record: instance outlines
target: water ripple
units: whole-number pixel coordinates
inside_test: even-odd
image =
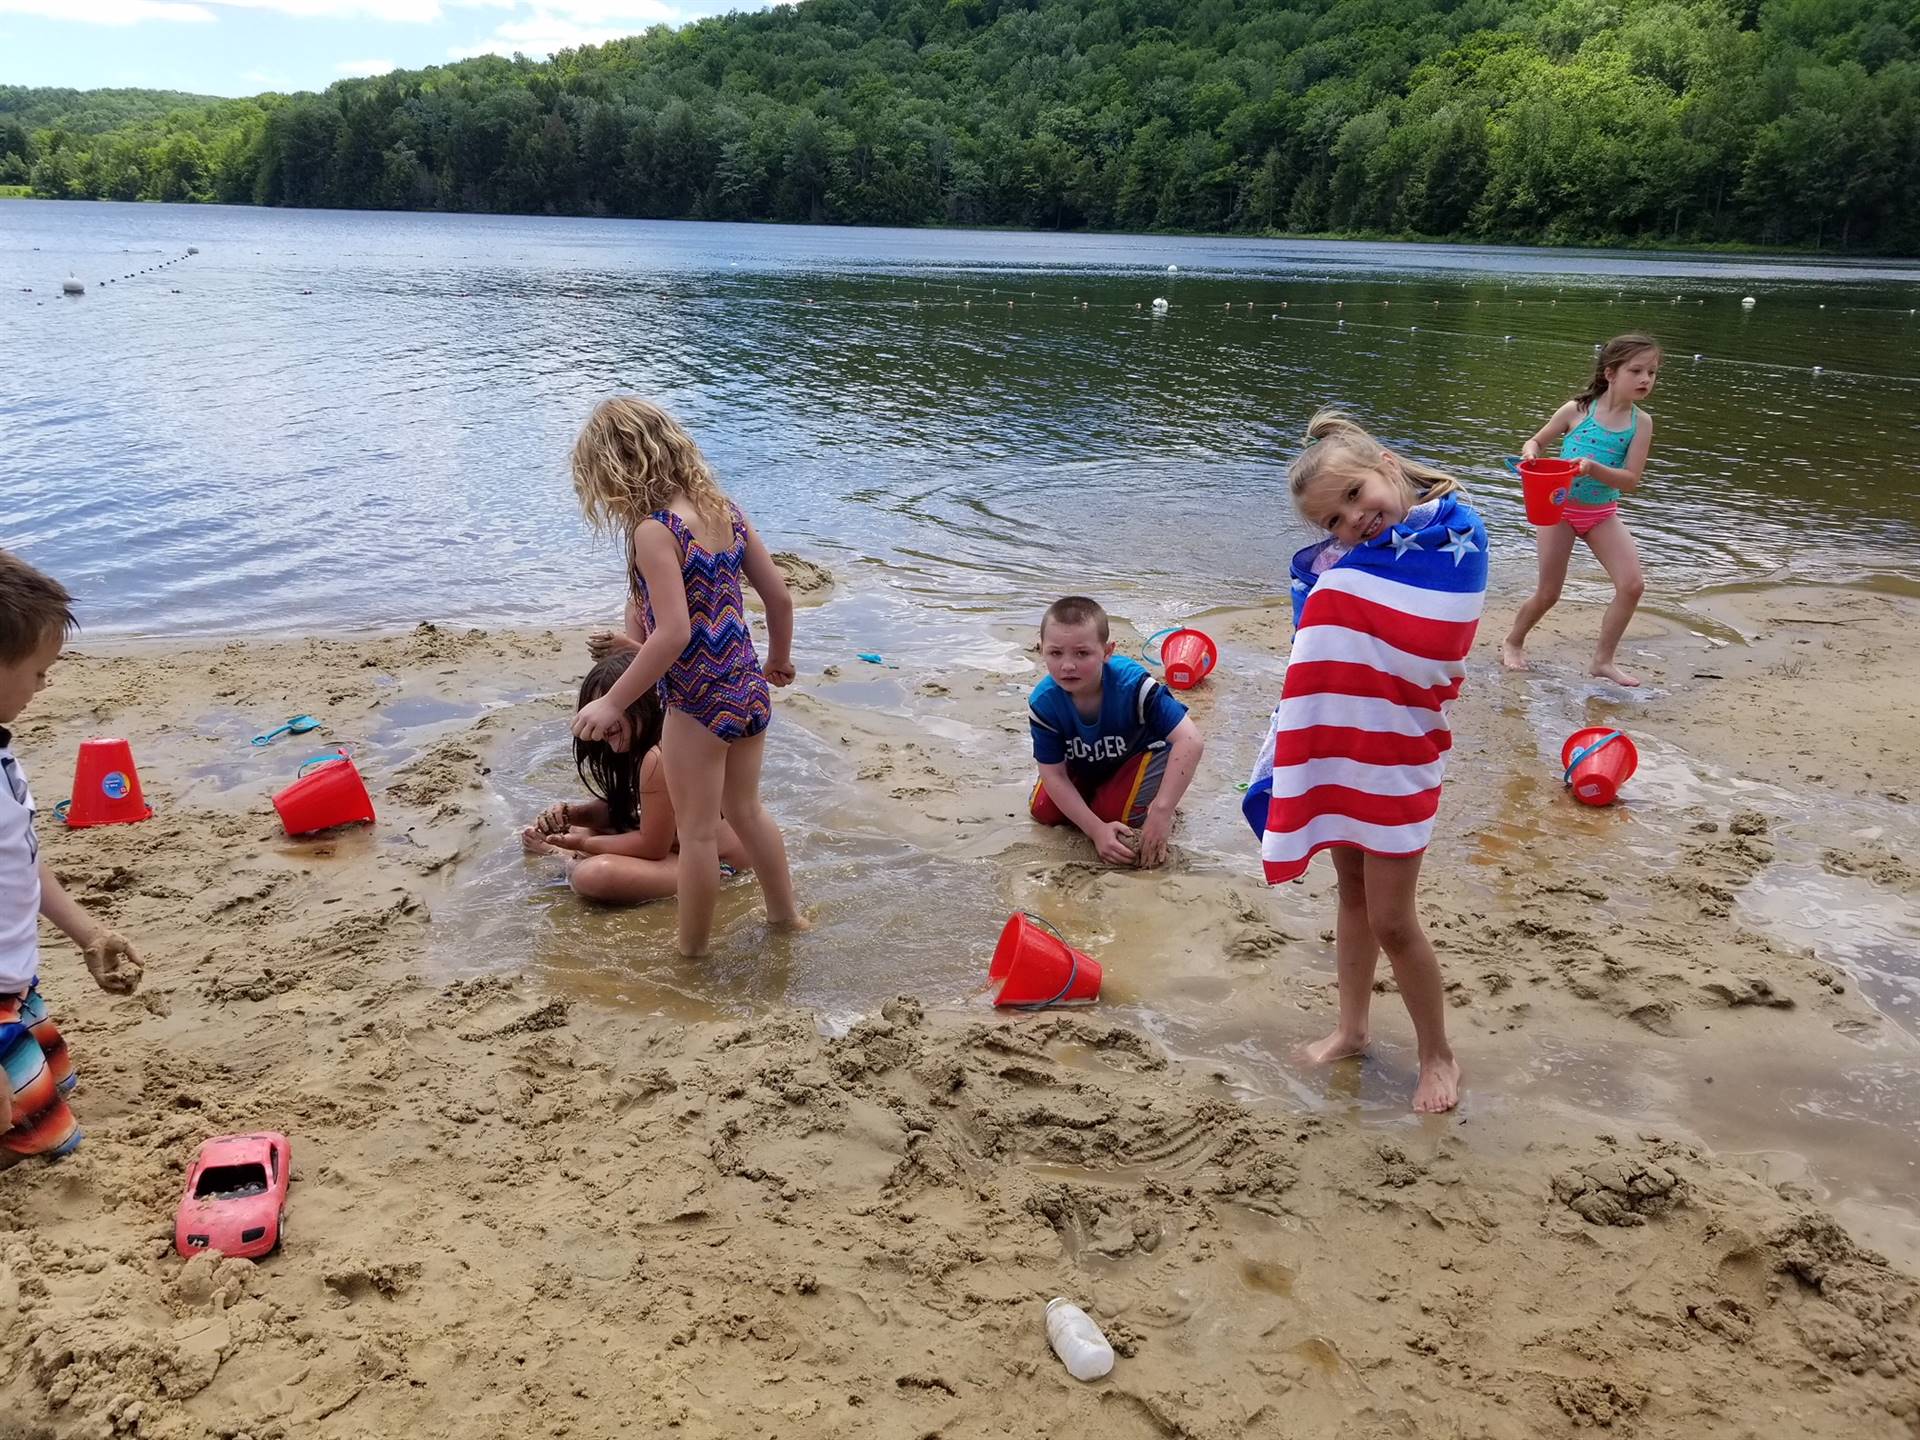
[[[1531,580],[1530,536],[1500,461],[1581,381],[1596,340],[1648,326],[1667,343],[1650,484],[1629,506],[1656,593],[1782,572],[1826,578],[1912,569],[1920,502],[1920,387],[1913,382],[1920,270],[1895,265],[1215,239],[997,235],[9,202],[0,212],[0,470],[7,478],[0,539],[71,581],[89,629],[187,632],[397,625],[428,616],[549,623],[610,615],[621,595],[619,557],[583,530],[566,478],[569,442],[591,403],[614,389],[646,390],[680,411],[763,530],[784,546],[882,561],[921,604],[1029,608],[1065,588],[1120,589],[1166,612],[1269,595],[1303,534],[1285,499],[1283,467],[1312,408],[1338,401],[1394,444],[1459,471],[1486,513],[1502,556],[1496,586]],[[182,253],[192,243],[203,253],[162,273],[101,285],[141,255]],[[57,296],[69,267],[90,282],[82,301]]]

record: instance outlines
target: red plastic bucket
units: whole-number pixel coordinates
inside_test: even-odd
[[[299,778],[272,798],[288,836],[296,836],[350,823],[375,821],[375,812],[368,792],[352,760],[341,751],[304,761]]]
[[[77,828],[135,822],[150,818],[153,812],[145,802],[128,740],[119,738],[94,738],[83,741],[79,749],[72,795],[61,813],[68,827]]]
[[[993,1003],[1001,1007],[1040,1008],[1056,1004],[1088,1004],[1097,999],[1103,978],[1099,963],[1071,947],[1045,922],[1023,912],[1016,912],[1004,926],[989,966],[989,986],[995,988]]]
[[[1217,648],[1209,636],[1195,629],[1182,628],[1171,631],[1162,642],[1160,654],[1165,671],[1166,682],[1171,688],[1184,691],[1200,684],[1216,666],[1218,658]]]
[[[1519,461],[1516,467],[1521,479],[1525,512],[1528,522],[1537,526],[1555,525],[1561,521],[1572,482],[1578,475],[1578,461],[1542,458]]]
[[[1604,726],[1582,728],[1563,743],[1562,758],[1564,779],[1580,802],[1594,806],[1604,806],[1614,802],[1620,788],[1637,771],[1637,750],[1632,741],[1620,731]]]

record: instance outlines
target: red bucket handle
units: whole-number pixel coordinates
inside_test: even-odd
[[[1023,910],[1020,914],[1052,935],[1067,949],[1071,957],[1068,976],[1063,986],[1055,995],[1047,1000],[1017,1003],[1004,1007],[1017,1010],[1040,1010],[1057,1003],[1071,992],[1076,981],[1080,954],[1055,927],[1040,916]]]
[[[1585,760],[1614,741],[1624,738],[1623,732],[1616,729],[1609,732],[1573,753],[1565,767],[1563,778],[1563,783],[1571,784],[1574,770]]]

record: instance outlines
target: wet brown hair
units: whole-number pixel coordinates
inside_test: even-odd
[[[1306,445],[1288,466],[1289,490],[1299,512],[1311,523],[1319,523],[1309,511],[1308,502],[1315,495],[1338,484],[1381,469],[1383,452],[1402,488],[1409,510],[1416,503],[1461,491],[1460,483],[1448,473],[1389,451],[1353,419],[1337,409],[1323,408],[1314,414],[1306,430]]]
[[[732,531],[729,501],[693,438],[670,414],[644,397],[614,396],[597,406],[578,436],[571,457],[572,482],[586,518],[596,530],[629,536],[643,521],[684,495],[702,520],[712,529]]]
[[[615,832],[631,831],[639,826],[640,773],[647,754],[659,744],[665,715],[656,689],[648,689],[625,710],[633,732],[625,752],[615,750],[606,740],[574,739],[576,770],[589,792],[607,804],[609,827]],[[623,650],[601,659],[583,679],[578,692],[577,710],[606,695],[627,670],[637,651]]]
[[[1065,596],[1052,603],[1043,616],[1040,632],[1043,641],[1049,624],[1073,625],[1094,624],[1099,641],[1104,643],[1109,639],[1110,629],[1108,614],[1099,603],[1085,596]]]
[[[1616,337],[1605,344],[1596,356],[1593,372],[1585,388],[1573,398],[1576,405],[1583,409],[1590,408],[1609,388],[1608,372],[1648,350],[1663,354],[1662,346],[1656,339],[1643,333],[1628,333]]]
[[[57,629],[63,637],[77,628],[70,593],[57,581],[8,552],[0,551],[0,662],[9,664],[25,659],[45,644],[50,633]]]

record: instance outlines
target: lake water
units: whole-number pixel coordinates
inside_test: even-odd
[[[572,622],[616,613],[622,584],[615,548],[586,534],[567,483],[567,446],[592,403],[619,388],[656,395],[683,416],[770,540],[937,609],[1028,614],[1061,590],[1093,589],[1144,625],[1273,593],[1299,531],[1280,474],[1312,409],[1337,400],[1391,442],[1464,474],[1507,552],[1496,586],[1525,585],[1533,568],[1515,486],[1498,465],[1584,379],[1596,340],[1644,327],[1666,342],[1651,482],[1629,508],[1658,598],[1737,578],[1913,573],[1920,509],[1920,268],[1590,252],[1211,239],[829,229],[18,201],[0,203],[0,541],[68,581],[88,631],[180,634],[394,627],[424,619]],[[84,298],[60,296],[70,270],[88,285]]]

